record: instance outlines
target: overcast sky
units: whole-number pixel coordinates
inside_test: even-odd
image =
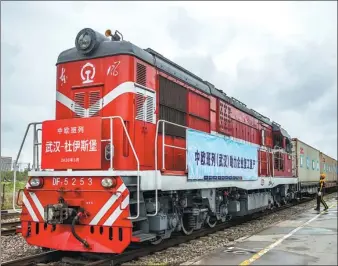
[[[332,157],[337,158],[337,5],[336,1],[328,2],[290,2],[267,1],[259,2],[213,2],[205,2],[85,2],[1,2],[1,155],[16,156],[26,127],[29,122],[54,118],[55,106],[56,61],[59,53],[74,46],[75,37],[82,28],[89,27],[103,33],[108,28],[122,32],[125,39],[143,48],[150,47],[215,85],[229,95],[237,98],[250,107],[282,125],[290,134],[315,147]],[[26,149],[21,161],[28,162],[32,155]]]

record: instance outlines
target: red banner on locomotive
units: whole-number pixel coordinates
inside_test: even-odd
[[[42,124],[42,169],[101,169],[101,128],[102,120],[99,116],[92,118],[84,118],[74,119],[54,120],[44,121]]]

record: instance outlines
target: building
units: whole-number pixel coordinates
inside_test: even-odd
[[[12,157],[5,157],[1,156],[1,171],[10,171],[12,170],[12,166],[13,162]]]

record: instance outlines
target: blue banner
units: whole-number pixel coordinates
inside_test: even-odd
[[[189,129],[187,131],[187,153],[188,175],[188,180],[213,181],[217,181],[232,180],[239,181],[258,180],[258,147],[252,144],[239,142],[226,136],[219,136],[213,135]]]

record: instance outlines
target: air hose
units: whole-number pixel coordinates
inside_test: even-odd
[[[74,237],[79,241],[80,241],[88,250],[89,246],[88,242],[80,237],[75,231],[75,226],[76,222],[78,222],[80,218],[83,214],[83,212],[78,212],[76,216],[73,218],[71,227],[71,231]]]

